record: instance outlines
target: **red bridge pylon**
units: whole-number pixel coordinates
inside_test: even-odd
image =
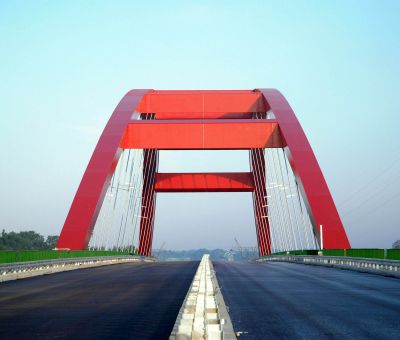
[[[252,192],[258,244],[260,255],[272,253],[272,239],[280,237],[271,234],[271,223],[268,180],[268,160],[264,151],[275,148],[282,148],[289,162],[300,195],[308,214],[315,240],[321,242],[320,225],[323,225],[323,244],[326,249],[351,247],[329,190],[314,154],[301,126],[289,104],[280,92],[274,89],[258,89],[238,91],[176,91],[132,90],[123,97],[110,118],[96,146],[72,203],[57,244],[58,249],[82,250],[87,248],[101,208],[122,151],[128,149],[143,149],[142,164],[139,245],[139,254],[147,256],[151,255],[157,192]],[[211,173],[175,174],[158,173],[158,150],[215,150],[233,149],[250,150],[250,173]],[[276,214],[276,220],[285,225],[285,221]]]

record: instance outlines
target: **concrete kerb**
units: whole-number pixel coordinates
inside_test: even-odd
[[[301,255],[280,255],[278,256],[270,256],[256,260],[258,262],[288,262],[301,264],[322,266],[368,273],[392,277],[400,278],[400,261],[391,260],[373,259],[364,258],[344,257],[325,256]]]
[[[74,258],[23,262],[8,264],[0,264],[0,282],[4,282],[14,280],[28,278],[41,275],[45,275],[72,270],[96,267],[108,265],[119,264],[129,262],[154,262],[155,260],[151,258],[128,256],[104,256],[100,257]]]
[[[234,331],[233,326],[229,314],[228,309],[225,303],[215,272],[212,262],[210,260],[211,274],[212,272],[211,279],[213,284],[215,295],[215,299],[217,303],[218,309],[219,318],[223,326],[223,339],[236,339],[236,335]]]
[[[170,336],[170,340],[197,339],[236,339],[230,318],[221,293],[219,287],[211,262],[208,255],[204,255],[200,263],[190,287],[181,308]]]

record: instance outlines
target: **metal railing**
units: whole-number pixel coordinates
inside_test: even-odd
[[[353,248],[351,249],[334,249],[312,250],[297,250],[277,252],[266,256],[267,257],[271,256],[294,255],[311,255],[330,256],[341,257],[364,258],[380,259],[395,260],[400,260],[400,249],[390,249],[368,248],[363,248],[361,249]]]
[[[82,250],[78,251],[60,250],[21,250],[19,251],[0,251],[0,263],[11,263],[31,261],[51,260],[56,259],[79,258],[83,258],[105,256],[114,256],[135,255],[128,252],[99,250]]]
[[[375,259],[367,258],[351,257],[329,256],[298,255],[279,255],[277,256],[269,256],[258,259],[259,262],[267,261],[280,262],[288,262],[313,265],[318,265],[343,269],[347,269],[376,274],[391,276],[400,278],[400,261],[396,260]]]

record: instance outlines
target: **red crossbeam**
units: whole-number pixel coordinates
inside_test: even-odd
[[[273,120],[263,120],[245,119],[241,120],[229,119],[220,120],[216,119],[208,119],[204,120],[139,120],[133,123],[128,124],[123,138],[120,144],[121,149],[168,149],[172,150],[176,149],[181,150],[187,149],[191,150],[196,149],[240,149],[263,148],[281,148],[286,145],[281,137],[277,122]]]
[[[252,173],[247,172],[243,173],[236,173],[157,173],[155,180],[155,191],[158,192],[250,192],[254,191],[254,183]]]
[[[226,91],[153,91],[144,95],[142,100],[136,111],[144,113],[152,113],[156,115],[156,119],[172,119],[237,118],[251,118],[253,112],[266,112],[265,103],[261,94],[257,92],[246,90]]]

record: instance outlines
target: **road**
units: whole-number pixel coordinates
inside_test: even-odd
[[[222,292],[230,314],[235,331],[240,333],[239,339],[344,339],[369,339],[400,339],[400,279],[331,268],[287,263],[236,263],[218,262],[214,265]]]
[[[0,285],[0,339],[114,339],[167,339],[173,327],[179,310],[198,266],[198,262],[174,262],[170,263],[150,263],[113,265],[89,269],[84,269],[2,283]]]

